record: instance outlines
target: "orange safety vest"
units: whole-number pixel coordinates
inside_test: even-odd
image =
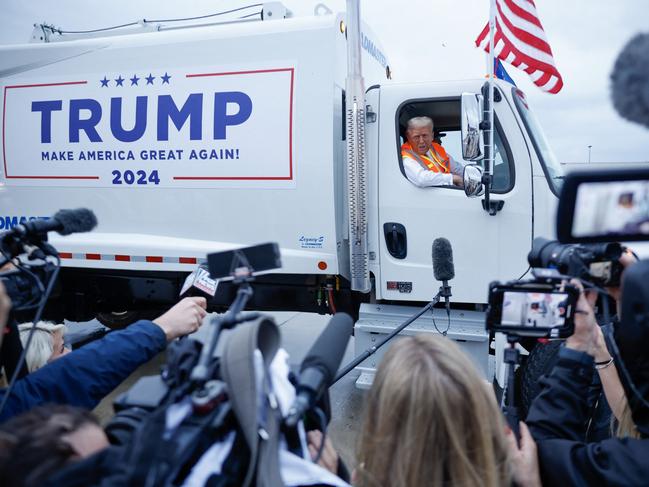
[[[443,173],[450,173],[450,159],[444,148],[439,144],[434,142],[431,144],[431,148],[426,155],[422,155],[413,150],[411,146],[407,141],[401,147],[402,158],[407,156],[418,162],[423,168],[434,172]]]

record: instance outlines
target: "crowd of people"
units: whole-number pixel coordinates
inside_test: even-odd
[[[411,336],[398,339],[385,354],[365,401],[365,410],[357,445],[355,466],[350,481],[355,486],[432,486],[645,485],[649,476],[643,458],[649,450],[649,353],[649,317],[641,303],[618,308],[622,319],[603,332],[595,318],[596,292],[585,292],[577,279],[572,282],[581,289],[575,316],[575,331],[560,348],[558,362],[550,374],[541,379],[541,392],[532,403],[526,421],[519,424],[519,439],[502,418],[492,386],[487,385],[472,363],[452,341],[443,336]],[[44,485],[54,479],[71,478],[59,475],[76,462],[94,458],[111,445],[103,430],[89,411],[132,372],[165,348],[169,342],[198,330],[206,315],[205,298],[185,298],[154,321],[143,320],[71,352],[63,347],[62,328],[56,324],[28,323],[18,328],[22,334],[36,327],[35,349],[27,355],[29,374],[17,381],[0,415],[0,477],[6,486]],[[617,429],[611,437],[595,443],[585,440],[590,417],[589,390],[594,374],[598,374]],[[343,470],[334,445],[317,430],[307,433],[308,451],[321,467],[337,475]],[[610,295],[623,302],[624,292],[637,294],[649,271],[649,261],[637,261],[626,252],[620,260],[625,267],[622,289],[609,289]],[[0,318],[4,329],[11,303],[0,283]],[[7,391],[0,390],[0,400]]]

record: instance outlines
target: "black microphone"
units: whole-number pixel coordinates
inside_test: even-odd
[[[614,107],[623,118],[640,124],[649,128],[649,33],[635,35],[621,51],[615,63],[611,77],[611,83],[612,99]]]
[[[447,282],[455,277],[452,249],[450,242],[445,238],[438,238],[434,240],[432,247],[432,256],[433,270],[435,279],[442,282],[442,286],[439,291],[445,299],[447,314],[450,314],[450,306],[449,299],[451,295],[451,289]]]
[[[72,210],[60,210],[51,219],[37,219],[25,222],[12,228],[7,234],[16,236],[20,238],[36,235],[40,235],[45,234],[51,231],[55,231],[61,235],[69,235],[74,233],[87,232],[95,228],[97,224],[97,220],[92,210],[83,208]]]
[[[207,299],[213,298],[217,290],[219,280],[211,277],[206,263],[199,265],[192,273],[188,275],[179,293],[181,298],[192,296],[197,296],[204,297]]]
[[[322,394],[332,383],[341,361],[353,328],[353,319],[345,313],[337,313],[332,318],[325,329],[314,343],[301,364],[299,380],[296,389],[297,395],[288,412],[285,422],[288,427],[294,427],[303,415],[315,404]]]

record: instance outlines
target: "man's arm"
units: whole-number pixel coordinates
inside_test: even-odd
[[[17,381],[4,409],[0,414],[0,422],[44,403],[67,404],[90,409],[94,408],[100,400],[112,391],[138,367],[147,362],[166,347],[165,333],[160,327],[150,321],[141,321],[125,329],[109,333],[104,337],[58,359],[24,378]]]
[[[427,170],[421,167],[421,165],[411,158],[404,155],[403,160],[403,167],[408,180],[418,187],[443,186],[449,186],[453,185],[453,175],[451,174],[439,173]]]
[[[166,347],[167,342],[197,330],[206,314],[206,298],[192,297],[182,300],[153,322],[142,320],[125,329],[109,333],[103,338],[91,343],[60,358],[22,379],[18,380],[0,416],[0,422],[28,410],[35,406],[50,402],[70,405],[91,409],[141,365],[147,362]],[[6,391],[0,391],[1,398]]]

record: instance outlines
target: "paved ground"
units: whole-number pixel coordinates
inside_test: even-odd
[[[329,427],[329,433],[340,455],[348,466],[353,467],[355,463],[353,454],[356,443],[356,439],[360,424],[362,405],[364,393],[356,389],[354,385],[358,373],[353,371],[333,386],[330,390],[332,410],[332,421]],[[307,313],[283,312],[270,313],[274,317],[281,329],[283,346],[291,356],[291,364],[299,364],[302,360],[315,339],[323,329],[330,317]],[[164,359],[164,354],[160,354],[148,363],[144,365],[137,370],[95,409],[95,413],[104,424],[112,417],[112,402],[116,396],[129,388],[142,376],[158,374]],[[353,357],[353,336],[351,338],[342,362],[346,365]],[[207,328],[203,326],[196,335],[200,340],[206,333]]]

